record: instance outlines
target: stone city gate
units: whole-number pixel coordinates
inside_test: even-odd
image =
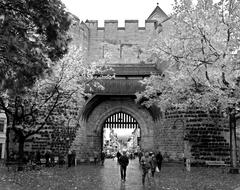
[[[82,120],[80,125],[82,126],[77,132],[76,137],[72,144],[71,149],[74,149],[77,153],[78,158],[87,158],[93,156],[94,151],[98,151],[102,150],[103,134],[103,128],[106,127],[122,127],[120,128],[129,127],[139,127],[141,131],[141,135],[140,148],[147,150],[154,150],[154,131],[153,133],[155,124],[154,119],[156,119],[157,114],[154,114],[152,108],[148,109],[135,102],[136,97],[135,93],[143,89],[139,81],[141,77],[132,79],[121,79],[117,77],[113,80],[105,80],[101,81],[105,89],[101,91],[96,90],[94,94],[86,103],[82,113]],[[133,69],[130,64],[128,68],[126,68],[126,64],[122,69],[121,75],[125,70],[129,70]],[[138,72],[145,68],[138,65]],[[151,70],[156,72],[155,68],[151,64],[150,66]],[[151,74],[145,72],[145,76]],[[136,65],[133,66],[136,68]]]
[[[77,45],[81,44],[86,51],[84,55],[87,62],[96,62],[107,57],[108,53],[111,57],[108,65],[114,70],[107,74],[114,74],[115,78],[111,80],[104,80],[98,81],[104,86],[104,90],[96,89],[93,86],[92,96],[86,103],[82,110],[82,119],[74,140],[71,145],[71,149],[75,150],[77,154],[77,158],[88,158],[92,156],[94,151],[100,151],[102,143],[102,131],[106,120],[112,115],[119,113],[124,113],[132,116],[139,125],[141,132],[141,149],[152,151],[158,150],[172,152],[178,155],[182,154],[183,148],[181,141],[183,141],[182,133],[178,132],[183,129],[180,127],[173,131],[168,131],[168,126],[163,123],[162,116],[158,108],[154,106],[147,108],[135,102],[136,97],[136,93],[146,89],[139,81],[153,74],[161,74],[166,66],[166,63],[162,62],[157,56],[147,51],[150,47],[152,37],[158,35],[162,28],[162,24],[170,18],[168,17],[158,5],[145,21],[145,27],[138,27],[138,20],[125,20],[125,27],[119,27],[117,20],[105,20],[104,27],[99,27],[97,21],[93,20],[88,20],[84,23],[73,25],[72,32],[74,38],[73,42]]]
[[[193,161],[201,163],[207,160],[219,161],[220,160],[229,163],[230,159],[230,152],[229,127],[227,119],[218,113],[212,113],[208,114],[201,110],[190,109],[186,111],[171,109],[163,113],[154,105],[148,108],[141,105],[141,102],[135,103],[136,93],[145,90],[139,81],[153,74],[161,75],[170,64],[161,59],[157,54],[147,50],[151,49],[151,45],[154,41],[154,38],[159,36],[170,28],[171,24],[171,18],[167,16],[158,5],[145,22],[145,27],[138,27],[138,20],[125,20],[125,27],[119,27],[117,20],[105,20],[104,27],[99,27],[97,21],[93,20],[88,20],[85,22],[80,22],[76,17],[71,27],[72,44],[83,48],[83,60],[87,63],[97,62],[102,59],[106,58],[108,59],[107,55],[111,55],[109,66],[113,69],[112,73],[106,73],[115,75],[114,79],[103,79],[99,81],[104,87],[104,90],[94,89],[90,92],[92,96],[86,101],[84,106],[81,110],[81,120],[78,126],[74,127],[70,125],[70,121],[63,125],[52,126],[50,121],[40,133],[24,147],[26,151],[40,151],[43,153],[47,150],[51,150],[56,154],[66,154],[69,148],[76,151],[77,159],[88,159],[93,156],[94,150],[99,152],[102,147],[102,132],[108,118],[117,113],[124,113],[129,115],[135,119],[141,130],[141,148],[147,150],[155,151],[160,150],[168,160],[182,160],[183,154],[191,156]],[[78,109],[70,107],[68,109],[74,114],[78,115]]]
[[[159,56],[152,52],[147,51],[154,42],[154,38],[160,35],[164,38],[164,32],[171,28],[171,20],[158,5],[145,22],[145,27],[138,27],[138,20],[125,20],[125,27],[119,27],[117,20],[105,20],[104,27],[99,27],[97,20],[87,20],[86,22],[76,23],[72,28],[73,44],[79,45],[86,50],[83,56],[88,63],[97,62],[101,59],[108,58],[107,55],[111,55],[109,66],[113,69],[114,79],[110,80],[103,80],[99,81],[105,88],[102,90],[93,88],[92,95],[87,101],[85,105],[82,109],[82,119],[74,140],[71,143],[71,149],[75,150],[77,154],[77,159],[93,157],[93,151],[100,151],[102,143],[102,132],[105,122],[110,116],[121,112],[132,116],[137,122],[141,130],[141,148],[147,150],[155,151],[160,150],[168,160],[182,160],[183,154],[191,156],[194,162],[203,162],[206,160],[221,160],[228,163],[230,159],[229,144],[229,132],[227,120],[218,113],[207,114],[200,110],[190,109],[186,111],[171,109],[162,114],[156,106],[147,108],[135,102],[137,92],[145,90],[139,81],[153,74],[162,74],[165,69],[169,66],[169,63],[163,61]]]

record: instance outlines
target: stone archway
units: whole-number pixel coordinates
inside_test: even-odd
[[[98,105],[94,107],[94,108],[89,115],[88,120],[82,120],[81,127],[76,133],[76,137],[72,145],[72,149],[76,150],[78,158],[92,156],[93,152],[101,150],[102,139],[103,125],[106,119],[113,114],[119,112],[123,112],[132,116],[138,122],[141,133],[141,148],[145,150],[154,150],[154,132],[155,124],[151,115],[148,110],[137,104],[135,102],[133,99],[114,98],[110,98],[107,100],[101,101]]]

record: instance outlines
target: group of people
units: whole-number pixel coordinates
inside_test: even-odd
[[[160,172],[162,163],[163,157],[160,151],[156,155],[152,152],[146,152],[141,156],[140,163],[141,164],[143,173],[142,174],[142,183],[144,186],[146,177],[148,179],[148,183],[150,181],[150,177],[154,178],[155,173],[156,171]]]
[[[102,166],[103,164],[104,166],[104,163],[106,156],[105,152],[103,151],[100,152],[100,156],[99,153],[96,151],[94,151],[94,163],[97,164],[98,160],[99,157],[101,159],[99,160]]]
[[[76,165],[75,161],[76,163],[76,153],[73,149],[72,151],[70,150],[69,149],[67,157],[68,167],[74,166]]]
[[[163,159],[161,152],[158,152],[156,155],[152,152],[144,152],[146,153],[139,152],[139,162],[142,168],[142,184],[145,185],[145,180],[147,177],[149,183],[150,181],[150,177],[154,178],[155,173],[156,171],[160,172]],[[122,154],[119,152],[117,152],[117,159],[120,166],[120,170],[121,178],[122,181],[126,181],[126,173],[127,167],[129,163],[129,159],[127,155],[125,150],[123,150]]]

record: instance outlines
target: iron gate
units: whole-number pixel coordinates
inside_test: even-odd
[[[122,129],[127,128],[139,128],[139,125],[135,118],[130,115],[123,112],[120,112],[116,113],[108,117],[104,123],[104,127],[107,128],[124,128]]]

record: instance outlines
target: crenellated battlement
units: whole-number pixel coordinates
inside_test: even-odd
[[[118,20],[104,20],[104,27],[99,27],[100,25],[97,20],[88,20],[84,23],[88,30],[88,47],[88,60],[89,62],[98,60],[106,57],[111,55],[111,64],[124,63],[146,63],[149,56],[147,50],[145,49],[149,49],[149,46],[154,37],[159,34],[159,32],[162,26],[160,24],[163,20],[167,18],[167,15],[161,11],[158,5],[151,15],[145,21],[145,27],[139,26],[139,20],[124,20],[124,26],[120,25]]]
[[[104,27],[98,27],[98,20],[88,20],[84,23],[89,27],[90,30],[104,30],[106,31],[111,30],[115,31],[119,30],[123,31],[121,30],[131,31],[131,30],[136,32],[137,31],[149,30],[153,30],[157,28],[158,22],[155,20],[145,20],[145,26],[143,27],[139,27],[139,21],[137,20],[125,20],[125,25],[124,27],[120,27],[118,23],[118,20],[105,20],[104,23]]]

